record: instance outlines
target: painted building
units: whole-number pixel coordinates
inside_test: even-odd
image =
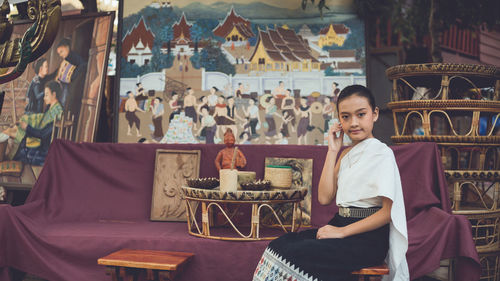
[[[321,56],[317,59],[323,63],[328,63],[349,62],[355,62],[356,60],[356,50],[329,50],[327,54],[329,55],[325,56]]]
[[[146,65],[151,61],[152,57],[152,49],[155,38],[155,36],[151,30],[147,26],[143,17],[142,16],[138,23],[131,28],[124,37],[122,41],[122,56],[129,62],[133,64],[134,63],[140,66]]]
[[[361,63],[359,62],[336,62],[332,64],[333,73],[334,72],[345,75],[352,74],[363,74],[363,67]]]
[[[252,30],[250,21],[240,16],[234,11],[234,6],[228,13],[223,21],[217,26],[213,29],[213,33],[217,36],[225,39],[224,45],[232,45],[230,44],[239,45],[246,45],[249,38],[254,37],[255,35]]]
[[[194,53],[196,45],[191,38],[191,30],[192,24],[189,24],[186,18],[185,13],[183,13],[178,21],[172,25],[173,32],[174,38],[170,43],[171,52],[175,55],[185,55],[190,56]],[[164,42],[161,49],[163,53],[168,53],[168,42]],[[204,44],[198,43],[198,51],[200,51]]]
[[[319,47],[336,45],[339,46],[343,46],[345,40],[350,31],[348,27],[343,24],[331,24],[320,31],[319,36],[318,43]]]
[[[296,34],[294,30],[286,29],[280,27],[275,30],[273,28],[266,31],[259,30],[258,40],[253,53],[249,59],[252,71],[280,71],[284,72],[293,71],[302,71],[307,72],[320,70],[320,63],[311,53],[307,40]]]

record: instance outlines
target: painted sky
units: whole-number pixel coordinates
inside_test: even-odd
[[[233,0],[229,1],[213,0],[169,0],[173,5],[181,8],[187,5],[197,2],[201,2],[208,5],[218,2],[228,2],[242,4],[246,4],[253,1],[249,0]],[[147,0],[141,1],[127,0],[124,5],[124,15],[125,17],[131,14],[135,13],[139,11],[146,5],[156,2],[155,0]],[[256,0],[255,2],[260,2],[278,7],[292,9],[298,9],[301,5],[302,0]],[[352,6],[353,0],[327,0],[325,4],[329,7],[342,6]],[[308,9],[312,7],[312,3],[308,0]],[[317,4],[317,1],[314,2]]]

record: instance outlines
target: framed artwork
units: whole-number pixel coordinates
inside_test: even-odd
[[[311,226],[312,183],[313,159],[291,158],[281,158],[265,157],[265,166],[269,165],[290,166],[292,169],[292,184],[291,188],[306,187],[308,188],[308,193],[300,205],[300,208],[302,212],[302,226]],[[275,205],[275,210],[284,224],[291,225],[293,209],[293,204],[287,203],[283,204],[279,204]],[[264,214],[261,216],[264,224],[276,224],[274,216],[271,212],[266,213],[264,208],[263,210]]]
[[[114,12],[92,14],[63,16],[59,25],[57,34],[51,48],[37,60],[29,64],[24,72],[19,78],[4,84],[0,85],[0,92],[5,91],[5,98],[0,117],[0,129],[4,132],[10,128],[8,145],[0,146],[1,161],[17,160],[28,166],[20,179],[1,177],[1,184],[12,181],[29,186],[34,184],[39,171],[39,166],[43,166],[48,147],[53,138],[62,137],[75,141],[83,141],[90,142],[94,141],[103,92],[114,18]],[[40,138],[28,135],[18,126],[22,121],[36,129],[49,133]],[[27,21],[20,21],[15,23],[12,37],[21,37],[32,22]],[[44,99],[44,90],[49,84],[56,85],[55,96],[49,100]],[[59,120],[54,128],[54,120]],[[62,123],[59,116],[65,119]]]
[[[122,142],[136,142],[144,137],[149,142],[172,143],[222,143],[224,131],[230,127],[235,134],[237,143],[252,144],[322,144],[330,122],[335,116],[335,101],[341,89],[352,84],[366,85],[364,23],[355,16],[351,1],[325,1],[330,10],[321,17],[316,5],[309,5],[305,11],[300,8],[301,1],[250,0],[246,1],[164,1],[150,0],[141,2],[124,0],[123,7],[121,42],[119,81],[120,85],[117,141]]]
[[[186,207],[182,195],[181,187],[186,184],[186,179],[199,177],[201,150],[166,150],[158,149],[156,153],[155,168],[152,197],[151,214],[150,219],[154,221],[186,221]]]

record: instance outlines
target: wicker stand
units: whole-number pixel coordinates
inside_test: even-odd
[[[415,64],[413,65],[400,65],[387,69],[386,74],[393,81],[392,101],[387,105],[393,112],[395,135],[391,138],[395,144],[418,142],[434,142],[438,143],[449,186],[453,212],[467,216],[472,226],[474,240],[480,256],[482,271],[480,281],[500,281],[499,266],[500,245],[499,241],[500,219],[500,129],[495,124],[500,121],[500,68],[478,65],[446,64]]]
[[[222,240],[239,241],[271,240],[277,238],[277,236],[268,236],[261,234],[261,217],[262,209],[269,209],[276,219],[278,225],[285,233],[290,231],[294,232],[298,230],[301,224],[302,216],[299,206],[300,202],[304,199],[307,193],[308,188],[302,188],[282,190],[260,191],[241,191],[227,192],[216,189],[214,190],[200,189],[188,187],[182,187],[183,192],[186,203],[187,212],[188,230],[189,234],[199,237]],[[247,205],[251,206],[251,213],[249,223],[250,234],[246,235],[242,232],[242,225],[233,220],[234,212],[232,214],[225,206],[229,203],[237,206],[236,212],[240,206]],[[275,209],[275,204],[281,203],[293,203],[292,218],[292,223],[289,227],[281,221]],[[234,231],[230,234],[226,233],[219,235],[215,235],[213,231],[214,221],[214,212],[220,212]],[[201,223],[197,214],[198,208],[201,204]]]

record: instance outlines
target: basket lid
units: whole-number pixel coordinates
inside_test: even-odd
[[[273,168],[278,168],[289,169],[293,168],[291,166],[273,165],[266,165],[266,167]]]

